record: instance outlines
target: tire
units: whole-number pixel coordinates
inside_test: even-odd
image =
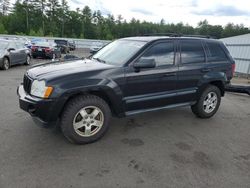
[[[27,55],[25,65],[30,65],[31,61],[31,56],[29,55]]]
[[[51,57],[52,60],[55,60],[56,58],[56,54],[54,52]]]
[[[192,111],[197,117],[202,118],[209,118],[213,116],[217,111],[220,105],[221,99],[221,92],[219,88],[213,85],[209,85],[202,93],[198,101],[195,105],[191,106]]]
[[[66,48],[64,47],[61,48],[61,53],[64,54],[66,54]]]
[[[3,63],[0,68],[3,70],[8,70],[10,67],[10,62],[8,58],[6,57],[4,57],[3,62]]]
[[[34,55],[32,57],[35,59],[38,57]]]
[[[80,96],[72,99],[66,106],[62,114],[61,119],[61,129],[63,134],[71,143],[80,144],[86,144],[94,142],[101,138],[105,133],[108,129],[109,125],[109,122],[111,115],[110,109],[107,103],[102,99],[96,96],[92,95],[86,95],[84,96]]]
[[[57,59],[60,59],[61,57],[61,53],[57,53],[56,56]]]

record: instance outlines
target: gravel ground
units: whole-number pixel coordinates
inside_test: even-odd
[[[208,188],[221,188],[250,187],[250,97],[246,95],[228,94],[222,99],[222,103],[218,112],[212,119],[202,120],[195,117],[189,108],[181,108],[143,114],[129,118],[119,119],[113,118],[109,132],[99,141],[92,144],[80,146],[70,144],[64,138],[61,133],[38,127],[33,123],[29,115],[18,108],[18,98],[16,94],[16,88],[22,79],[27,66],[16,66],[7,71],[0,71],[0,140],[1,144],[0,151],[0,188],[47,187],[51,188],[56,187],[62,188],[67,187],[105,187],[109,188],[116,187],[153,187]],[[86,51],[73,52],[82,56],[86,56]],[[44,62],[43,60],[34,60],[33,63]]]

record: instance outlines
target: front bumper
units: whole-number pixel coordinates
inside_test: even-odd
[[[19,97],[19,105],[21,109],[29,113],[37,124],[46,127],[53,125],[57,122],[58,118],[61,108],[57,108],[57,101],[52,99],[43,99],[35,97],[32,96],[26,93],[23,87],[23,85],[20,85],[17,89],[17,93]]]
[[[0,58],[0,66],[3,66],[3,58]]]

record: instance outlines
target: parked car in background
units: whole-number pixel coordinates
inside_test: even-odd
[[[69,41],[69,46],[71,51],[73,51],[77,48],[76,47],[75,41],[71,40],[73,41]]]
[[[10,68],[12,65],[21,64],[29,65],[31,61],[31,54],[29,49],[24,47],[23,44],[15,40],[1,40],[0,38],[0,69],[6,70]]]
[[[17,39],[19,43],[20,41],[22,43],[24,47],[31,49],[32,45],[31,40],[28,40],[30,39],[23,37],[21,37]]]
[[[35,58],[39,57],[46,58],[54,59],[62,57],[61,56],[60,46],[59,48],[56,43],[52,42],[38,42],[34,44],[31,49],[32,57]]]
[[[57,39],[53,41],[58,45],[56,46],[60,47],[61,53],[64,53],[65,54],[70,52],[70,45],[68,41],[69,40]]]
[[[94,54],[100,50],[104,45],[102,42],[93,42],[91,45],[90,49],[90,53],[93,54]]]

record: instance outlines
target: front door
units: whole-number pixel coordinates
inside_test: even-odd
[[[156,68],[146,68],[138,70],[134,70],[133,63],[125,69],[125,73],[126,83],[124,87],[124,98],[125,106],[127,113],[132,113],[139,110],[145,110],[164,106],[169,105],[175,103],[174,98],[176,94],[176,86],[178,66],[175,63],[175,43],[173,40],[169,40],[155,43],[146,49],[134,62],[140,61],[141,58],[146,59],[154,59],[156,63]]]
[[[20,58],[19,51],[18,51],[16,43],[14,41],[10,41],[9,44],[8,49],[10,49],[9,51],[10,61],[11,65],[18,64]]]

